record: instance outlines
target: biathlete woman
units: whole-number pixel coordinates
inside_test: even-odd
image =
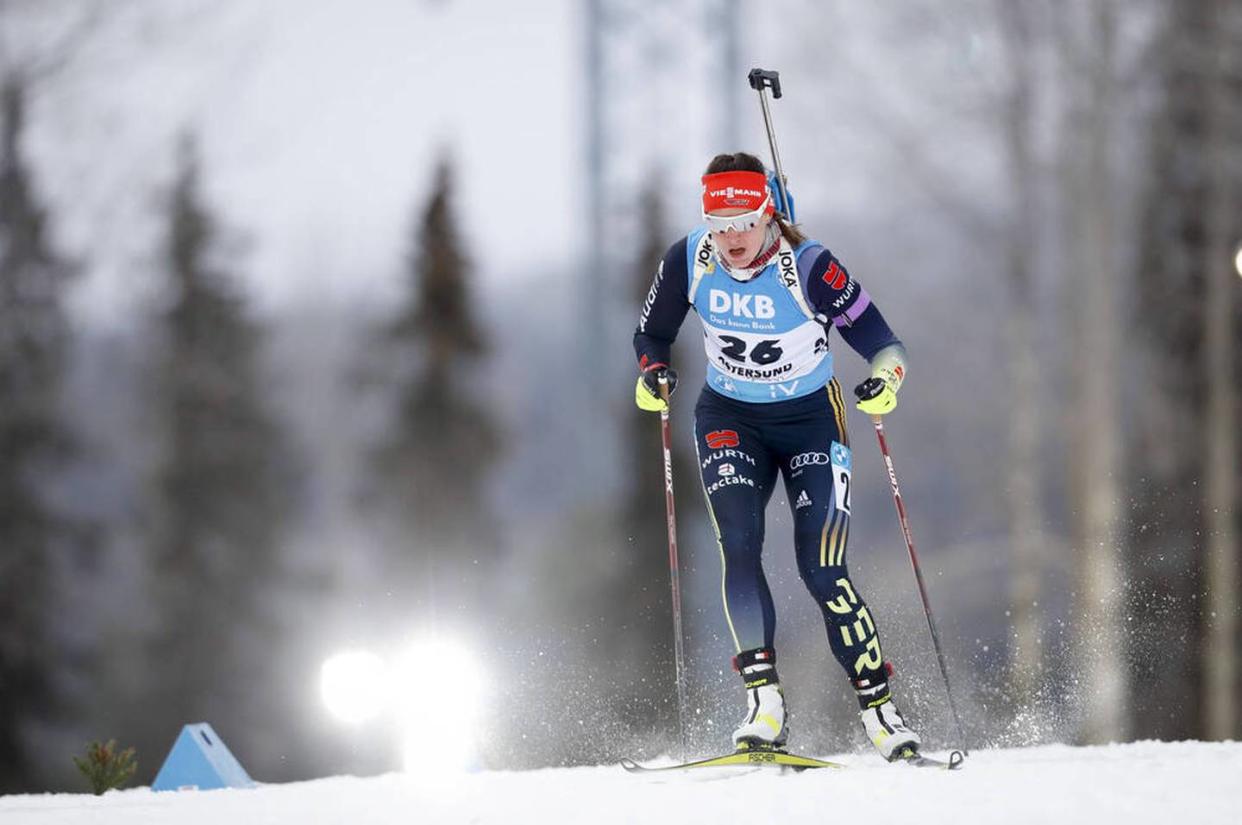
[[[633,342],[641,371],[635,401],[644,411],[666,410],[658,385],[663,377],[674,390],[677,375],[670,365],[670,349],[691,306],[702,321],[708,378],[695,406],[695,441],[703,487],[722,556],[724,613],[734,645],[733,665],[745,683],[749,711],[733,735],[736,748],[783,748],[788,736],[786,707],[776,667],[774,605],[761,563],[767,504],[780,474],[794,521],[794,545],[800,576],[822,610],[831,650],[856,690],[864,732],[886,760],[916,754],[920,737],[906,725],[894,702],[874,616],[848,574],[846,556],[851,510],[851,457],[842,390],[834,376],[828,331],[833,328],[871,365],[871,377],[855,388],[858,408],[871,416],[892,412],[906,369],[905,350],[868,294],[826,247],[805,237],[777,206],[763,163],[751,154],[737,153],[714,157],[703,176],[702,211],[705,224],[674,244],[664,256],[643,307]]]

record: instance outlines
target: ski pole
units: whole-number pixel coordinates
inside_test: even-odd
[[[782,94],[778,71],[755,68],[749,72],[748,79],[751,87],[758,92],[763,116],[773,162],[782,211],[789,221],[793,221],[792,209],[787,198],[786,181],[781,164],[767,98],[766,89],[771,88],[773,99],[780,99]]]
[[[955,705],[945,662],[924,581],[918,561],[912,535],[894,467],[888,447],[881,416],[872,416],[872,420],[887,470],[895,505],[915,576],[930,634],[941,674],[943,679],[950,708],[962,746],[962,754],[968,754],[963,728]]]
[[[687,681],[685,672],[678,557],[672,465],[672,443],[669,413],[669,390],[667,376],[661,375],[659,379],[660,394],[664,402],[664,408],[661,412],[661,419],[669,560],[674,633],[676,679],[678,698],[678,709],[681,755],[683,762],[687,759],[686,721],[688,714]]]

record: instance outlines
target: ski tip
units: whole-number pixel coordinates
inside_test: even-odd
[[[960,768],[965,761],[966,751],[954,750],[950,752],[948,760],[948,770],[955,770]]]

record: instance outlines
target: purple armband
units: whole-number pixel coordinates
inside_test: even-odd
[[[862,314],[872,303],[869,295],[864,288],[858,285],[858,294],[847,310],[833,317],[833,324],[839,328],[852,326]],[[849,290],[847,285],[846,294],[842,297],[848,298]],[[851,285],[858,284],[854,280]]]

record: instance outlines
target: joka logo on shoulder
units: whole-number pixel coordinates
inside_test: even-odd
[[[737,447],[740,442],[737,432],[732,430],[718,430],[710,432],[705,435],[705,441],[710,449],[715,450]]]

